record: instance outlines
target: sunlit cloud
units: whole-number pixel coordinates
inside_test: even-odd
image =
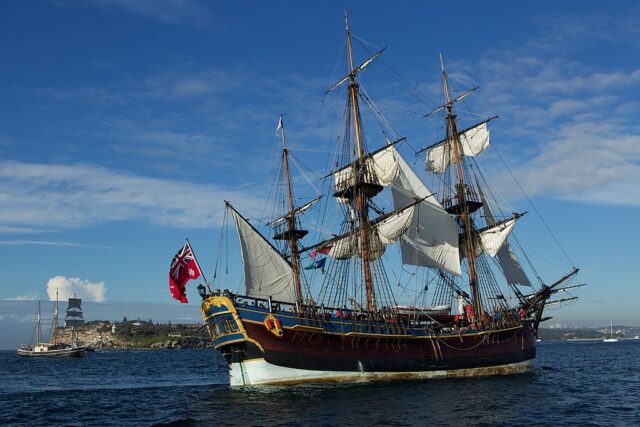
[[[103,302],[106,300],[105,296],[107,289],[104,282],[92,282],[88,280],[79,278],[69,278],[62,276],[56,276],[49,279],[47,286],[47,293],[50,300],[63,300],[74,297],[81,298],[88,301]]]
[[[153,224],[181,228],[204,228],[219,225],[222,220],[223,200],[234,200],[239,203],[256,206],[261,204],[258,197],[253,198],[242,191],[229,189],[212,184],[200,184],[145,177],[124,173],[93,165],[51,165],[15,162],[0,162],[0,201],[5,208],[0,213],[0,222],[16,228],[74,229],[107,222],[130,220],[144,221]]]

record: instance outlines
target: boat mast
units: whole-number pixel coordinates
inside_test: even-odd
[[[57,344],[57,336],[56,332],[58,327],[58,290],[56,290],[56,300],[53,319],[52,330],[54,345]]]
[[[370,263],[368,239],[367,233],[368,229],[368,203],[367,196],[362,187],[358,185],[358,178],[359,174],[353,174],[356,178],[355,185],[355,196],[354,200],[359,222],[359,239],[367,301],[366,302],[368,311],[375,310],[376,306]],[[349,27],[347,11],[345,9],[345,22],[347,41],[347,49],[349,72],[349,81],[348,90],[351,101],[353,119],[356,143],[357,161],[355,164],[358,168],[363,166],[362,162],[364,154],[361,139],[361,127],[358,103],[358,92],[359,88],[356,78],[357,71],[354,66],[351,39]]]
[[[39,299],[38,304],[38,308],[36,324],[36,344],[40,344],[41,342],[41,302]]]
[[[476,319],[482,319],[484,312],[481,299],[477,271],[475,263],[475,245],[473,224],[472,224],[469,206],[466,199],[466,186],[462,165],[462,148],[457,128],[456,116],[453,111],[453,103],[450,98],[447,76],[444,65],[442,54],[440,54],[440,58],[443,84],[446,100],[446,112],[447,128],[454,152],[458,182],[455,186],[458,207],[457,212],[465,240],[465,253],[467,260],[470,285],[472,296],[472,302]]]
[[[288,239],[291,255],[291,262],[294,278],[294,282],[297,302],[299,307],[302,307],[303,302],[303,298],[300,278],[299,257],[299,253],[297,243],[297,235],[295,232],[295,210],[291,180],[288,159],[288,151],[285,140],[285,130],[283,122],[283,116],[280,114],[279,121],[279,126],[281,133],[283,152],[283,158],[284,172],[286,181],[290,213],[287,218],[288,226]]]

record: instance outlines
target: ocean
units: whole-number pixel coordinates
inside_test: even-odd
[[[217,352],[208,350],[100,352],[88,353],[84,359],[51,360],[19,358],[14,352],[0,352],[0,425],[69,426],[231,425],[330,426],[353,425],[426,425],[443,426],[498,425],[502,426],[529,425],[569,426],[608,425],[640,425],[640,339],[615,343],[591,342],[539,342],[535,373],[501,377],[377,383],[305,385],[282,387],[230,388],[227,384],[227,369]]]

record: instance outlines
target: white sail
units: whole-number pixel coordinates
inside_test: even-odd
[[[386,245],[394,243],[408,228],[412,221],[415,210],[415,206],[412,206],[394,214],[375,225],[375,229],[378,237],[382,243]]]
[[[480,238],[484,251],[488,253],[491,257],[495,257],[500,249],[506,241],[514,226],[517,218],[513,218],[505,222],[504,222],[480,232]]]
[[[388,186],[392,184],[398,172],[397,153],[392,145],[364,159],[364,165],[360,171],[356,171],[364,182],[384,186]],[[354,169],[352,165],[348,165],[334,173],[335,186],[336,192],[342,192],[355,184],[354,173]],[[338,202],[345,202],[344,199],[338,198]]]
[[[415,210],[415,206],[411,206],[393,214],[376,224],[368,231],[369,259],[377,259],[384,254],[386,245],[394,243],[402,234],[406,232],[411,223]],[[360,253],[358,236],[359,230],[355,230],[354,232],[333,242],[331,248],[328,253],[329,256],[336,259],[347,259],[355,255]]]
[[[291,266],[271,244],[267,241],[241,216],[235,210],[231,209],[237,228],[243,256],[246,292],[248,296],[264,298],[271,297],[276,300],[286,302],[293,302],[295,298],[293,292],[293,271]]]
[[[486,123],[481,124],[466,131],[459,136],[462,147],[463,154],[466,156],[476,156],[482,153],[489,145],[489,131]],[[426,166],[428,170],[437,173],[442,173],[446,171],[448,164],[455,162],[455,151],[449,139],[439,144],[434,145],[427,150],[426,161]]]
[[[332,244],[331,248],[327,254],[331,257],[337,259],[342,260],[351,258],[356,253],[357,241],[357,235],[353,233],[343,238],[337,240]]]
[[[510,284],[518,284],[524,286],[531,286],[531,284],[523,269],[519,260],[507,240],[500,248],[497,253],[498,263],[506,280]],[[493,213],[480,185],[476,181],[479,194],[482,202],[485,219],[488,225],[493,225],[496,221]]]
[[[402,262],[407,265],[421,266],[442,269],[461,276],[460,258],[458,247],[458,225],[442,207],[430,190],[420,179],[393,147],[389,148],[394,151],[398,166],[398,171],[391,189],[395,208],[406,205],[417,199],[423,199],[416,207],[410,226],[401,239]]]

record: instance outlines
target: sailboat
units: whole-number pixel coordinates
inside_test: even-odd
[[[609,338],[605,338],[604,337],[603,342],[618,342],[618,338],[614,337],[612,326],[612,322],[610,322],[610,336]]]
[[[328,191],[298,206],[290,169],[290,155],[282,115],[278,125],[282,146],[276,197],[281,211],[262,224],[252,220],[230,201],[225,201],[225,224],[235,223],[244,267],[244,289],[239,292],[199,287],[202,300],[201,311],[214,347],[227,359],[231,386],[312,382],[418,379],[513,374],[531,371],[536,353],[536,339],[547,303],[560,303],[577,297],[550,301],[551,296],[579,285],[560,287],[579,273],[576,267],[556,281],[533,286],[507,238],[524,213],[502,216],[490,205],[487,188],[480,188],[481,177],[469,165],[489,145],[489,126],[494,116],[460,131],[456,114],[456,104],[476,89],[452,97],[442,56],[440,65],[445,104],[427,115],[444,113],[445,137],[416,154],[424,154],[427,173],[437,176],[440,188],[433,192],[398,149],[407,139],[401,136],[370,151],[365,136],[360,103],[363,98],[371,106],[370,97],[361,90],[359,75],[383,53],[382,48],[357,67],[354,61],[349,21],[345,12],[348,73],[326,92],[346,88],[344,135],[337,144],[342,156],[327,176],[332,182]],[[324,212],[338,212],[339,231],[310,243],[302,219],[323,202],[333,207]],[[424,302],[398,303],[402,284],[390,270],[414,270],[409,279],[419,284]],[[387,209],[378,201],[385,193],[390,201]],[[315,222],[313,229],[324,229],[325,223]],[[391,248],[400,248],[394,257]]]
[[[41,313],[41,305],[39,300],[38,305],[36,318],[35,337],[35,342],[33,346],[29,345],[24,345],[17,349],[17,355],[24,357],[56,358],[61,357],[83,357],[85,354],[85,347],[80,345],[75,334],[75,329],[72,333],[72,341],[71,345],[65,343],[59,342],[57,338],[58,322],[58,294],[56,291],[56,302],[53,315],[53,320],[51,330],[51,339],[49,343],[42,340]]]

